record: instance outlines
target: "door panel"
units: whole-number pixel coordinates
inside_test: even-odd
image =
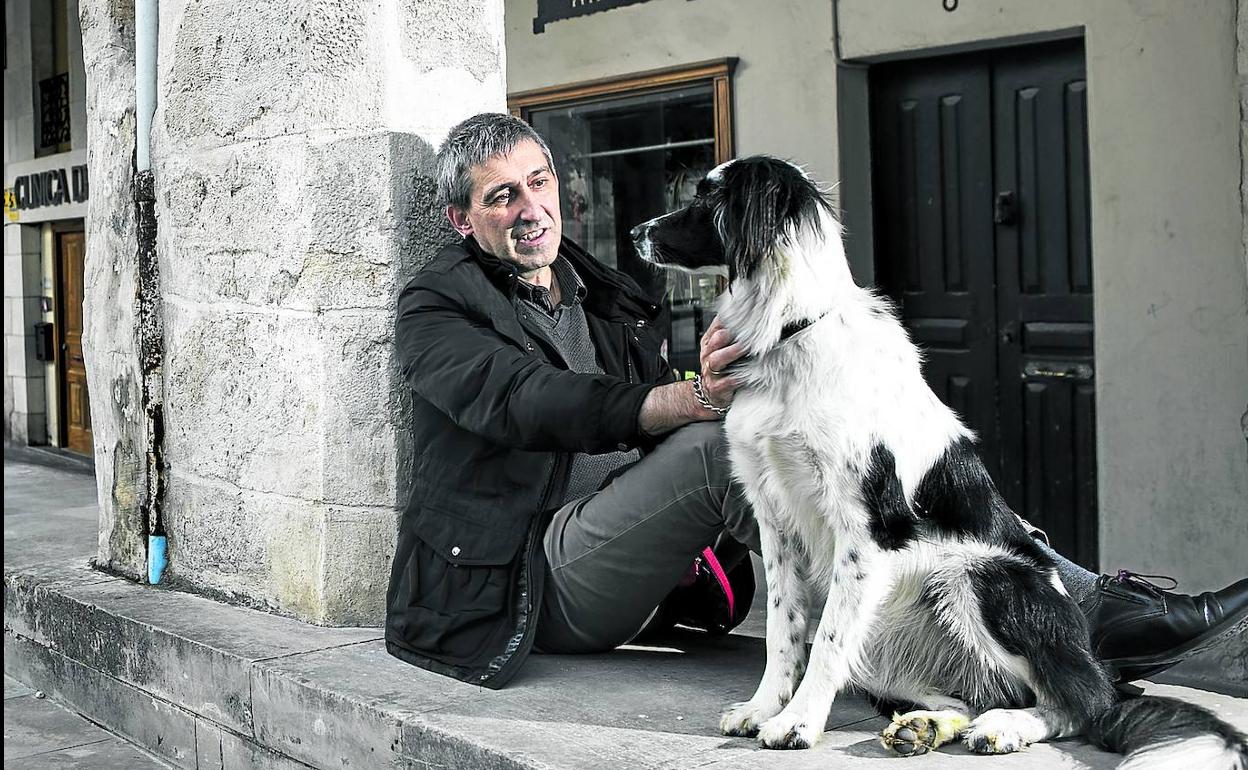
[[[1050,533],[1071,560],[1094,565],[1096,553],[1093,330],[1086,129],[1086,85],[1081,44],[1067,44],[998,57],[991,63],[994,97],[995,190],[1015,196],[1016,217],[996,224],[997,327],[1018,332],[1002,336],[998,351],[1002,492],[1012,504],[1023,502],[1027,518]]]
[[[902,318],[926,354],[925,375],[936,394],[959,413],[979,437],[981,457],[1011,507],[1048,531],[1059,551],[1088,566],[1096,563],[1095,398],[1086,126],[1086,88],[1081,41],[995,52],[882,65],[871,71],[877,271],[881,287],[899,303]]]
[[[989,79],[985,70],[972,61],[943,68],[888,67],[874,103],[876,169],[875,198],[883,217],[877,214],[877,253],[891,255],[877,266],[881,285],[897,304],[912,336],[926,352],[925,374],[934,392],[961,415],[978,436],[990,471],[996,477],[995,338],[995,308],[990,197],[991,164]]]
[[[63,439],[65,447],[72,451],[90,455],[93,451],[90,406],[82,347],[85,241],[82,232],[66,232],[57,234],[57,251],[59,260],[60,302],[60,322],[61,336],[59,373],[61,377]]]

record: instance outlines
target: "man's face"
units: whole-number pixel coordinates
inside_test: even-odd
[[[472,170],[472,192],[466,212],[449,205],[447,213],[452,224],[462,236],[472,235],[486,252],[517,266],[522,274],[532,274],[551,264],[556,258],[561,236],[560,206],[557,180],[540,147],[533,140],[523,139],[508,154],[493,157]]]

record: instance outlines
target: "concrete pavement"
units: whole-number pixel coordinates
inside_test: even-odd
[[[8,455],[10,450],[6,447],[6,458],[4,468],[4,566],[8,568],[56,560],[85,559],[94,556],[98,534],[95,478],[88,473],[29,463],[10,462]]]
[[[96,538],[95,482],[83,463],[52,455],[32,455],[27,451],[18,453],[20,457],[49,462],[49,466],[5,461],[4,549],[6,565],[25,565],[54,560],[69,561],[92,551]],[[132,768],[144,770],[170,767],[146,754],[133,744],[109,732],[6,674],[4,678],[4,767],[31,770],[38,768]]]
[[[415,669],[386,655],[379,630],[321,628],[162,587],[143,586],[89,569],[86,562],[94,547],[94,488],[87,476],[5,461],[5,670],[178,767],[713,768],[867,768],[888,760],[873,738],[884,724],[859,697],[838,699],[822,744],[807,752],[761,752],[752,741],[720,737],[715,727],[722,706],[749,696],[763,665],[761,642],[744,634],[712,639],[691,634],[674,638],[661,647],[631,647],[595,656],[533,656],[508,689],[487,691]],[[908,761],[910,770],[965,767],[971,761],[984,768],[1111,768],[1118,760],[1077,741],[1062,741],[1010,756],[972,760],[957,747]],[[1147,688],[1204,704],[1243,729],[1248,728],[1248,699],[1152,683]]]

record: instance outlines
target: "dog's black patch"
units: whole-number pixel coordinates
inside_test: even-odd
[[[977,563],[968,572],[986,629],[1007,652],[1023,657],[1030,663],[1033,681],[1043,694],[1043,700],[1057,711],[1075,720],[1079,729],[1109,708],[1116,698],[1106,672],[1089,651],[1087,623],[1075,603],[1050,584],[1041,566],[1024,558],[998,558]]]
[[[879,443],[872,450],[867,468],[861,484],[861,497],[870,517],[870,531],[873,539],[882,549],[897,550],[904,547],[913,539],[916,529],[916,519],[905,499],[904,491],[895,470],[895,459],[891,451]]]
[[[1005,546],[1035,563],[1052,566],[1052,560],[1026,532],[997,490],[970,439],[962,438],[952,443],[938,460],[928,469],[913,498],[913,511],[921,521],[921,526],[930,526],[946,534],[959,535],[972,535],[981,540]]]
[[[725,166],[719,183],[711,183],[709,192],[724,215],[721,220],[724,229],[722,236],[730,283],[739,275],[749,280],[771,255],[786,229],[816,225],[821,210],[828,210],[830,206],[816,185],[792,164],[767,156],[755,156],[736,161]]]

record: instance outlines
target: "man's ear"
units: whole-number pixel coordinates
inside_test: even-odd
[[[472,234],[473,228],[468,219],[466,212],[463,211],[452,205],[448,205],[446,209],[446,215],[452,226],[461,236],[466,237]]]

